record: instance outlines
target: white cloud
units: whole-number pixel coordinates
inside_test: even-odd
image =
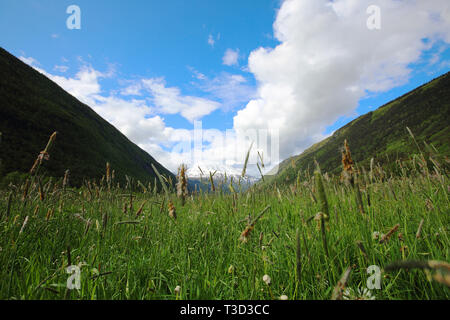
[[[166,114],[176,114],[178,113],[191,122],[209,114],[221,106],[218,102],[199,97],[181,95],[180,90],[175,87],[166,87],[163,78],[154,78],[152,79],[146,79],[142,80],[143,87],[148,90],[152,96],[152,100],[154,104],[158,109],[158,112]]]
[[[221,104],[221,109],[225,111],[230,111],[237,108],[241,108],[247,104],[249,100],[256,96],[256,88],[252,85],[248,84],[248,80],[241,75],[224,72],[213,78],[209,78],[203,75],[195,85],[199,87],[202,91],[210,93],[215,98],[220,100]]]
[[[19,59],[23,62],[33,67],[36,67],[34,66],[38,65],[38,63],[34,58],[30,57],[28,57],[20,56]]]
[[[53,69],[53,70],[63,73],[65,73],[69,68],[68,66],[60,65],[55,65]]]
[[[409,64],[420,59],[422,52],[439,40],[450,41],[449,0],[424,1],[368,0],[336,0],[332,2],[325,0],[286,0],[282,4],[274,24],[274,35],[281,43],[274,48],[258,48],[249,55],[249,68],[258,82],[258,98],[252,100],[234,118],[234,127],[237,131],[253,128],[277,127],[280,131],[280,155],[282,159],[293,154],[297,154],[314,142],[321,138],[326,126],[356,109],[359,100],[369,91],[376,92],[385,91],[408,81],[410,73]],[[367,15],[366,10],[372,3],[381,7],[381,30],[369,30],[366,26]],[[427,44],[421,39],[429,39]]]
[[[90,105],[95,103],[94,97],[101,92],[101,89],[98,80],[107,76],[107,75],[98,71],[87,65],[83,65],[73,78],[55,75],[49,73],[43,69],[37,66],[40,63],[32,57],[19,57],[19,59],[33,67],[34,69],[43,74],[63,88],[65,90],[83,102]]]
[[[190,66],[187,66],[188,70],[192,72],[193,76],[194,77],[198,80],[203,80],[207,79],[206,75],[205,75],[194,68]]]
[[[215,42],[214,37],[210,34],[209,33],[208,40],[208,44],[212,47],[214,47]]]
[[[42,72],[48,77],[59,85],[68,92],[79,99],[81,101],[91,106],[95,104],[95,99],[97,95],[101,93],[101,87],[99,83],[99,79],[105,77],[105,75],[89,66],[83,66],[77,73],[74,78],[59,76],[50,74],[44,71]]]
[[[139,96],[141,95],[142,86],[140,82],[135,82],[120,91],[121,95],[126,96],[130,95]]]
[[[236,65],[238,64],[239,54],[239,50],[237,49],[238,50],[227,49],[223,57],[223,64],[229,66]]]

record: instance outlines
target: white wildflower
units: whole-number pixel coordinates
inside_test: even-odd
[[[180,286],[176,286],[174,290],[174,291],[176,295],[180,294],[181,290],[181,287]]]
[[[343,295],[343,299],[348,300],[375,300],[375,296],[373,296],[370,290],[366,288],[358,288],[355,290],[352,288],[348,288],[344,291]]]
[[[271,280],[270,276],[266,274],[266,275],[263,276],[263,281],[268,285],[270,285],[271,281]]]

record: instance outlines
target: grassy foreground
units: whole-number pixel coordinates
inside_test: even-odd
[[[380,167],[361,173],[356,189],[326,174],[313,176],[303,173],[294,185],[264,189],[257,184],[245,192],[228,193],[217,187],[215,193],[197,193],[186,197],[184,205],[172,189],[168,195],[132,182],[123,188],[112,187],[113,181],[89,182],[85,187],[74,189],[63,186],[63,180],[42,184],[36,174],[29,184],[14,186],[0,193],[0,299],[278,299],[284,295],[291,299],[329,299],[346,269],[351,273],[336,289],[339,298],[362,299],[449,299],[449,292],[449,236],[449,177],[442,173],[438,163],[431,169],[421,164],[420,156],[407,167],[399,166],[404,175],[390,179]],[[382,268],[381,288],[363,292],[370,275],[366,270],[371,264]],[[66,285],[69,275],[65,269],[70,265],[77,265],[81,268],[80,290],[67,290]],[[396,261],[407,261],[407,269],[382,270]],[[176,211],[176,218],[169,216],[168,205],[169,199]],[[325,204],[318,182],[319,176],[323,183],[326,200]],[[431,260],[443,261],[441,266],[427,262]],[[413,268],[425,263],[425,269]],[[254,228],[245,228],[255,221]],[[328,214],[317,214],[328,210]]]

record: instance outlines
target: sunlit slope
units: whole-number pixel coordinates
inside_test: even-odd
[[[266,182],[290,183],[295,179],[299,170],[314,169],[314,158],[319,163],[322,171],[334,173],[341,171],[341,158],[340,149],[343,145],[344,140],[347,139],[351,149],[353,159],[361,165],[367,165],[373,156],[375,163],[387,165],[398,159],[405,159],[412,153],[417,153],[417,147],[412,140],[406,128],[410,128],[420,145],[426,142],[432,145],[441,153],[448,156],[450,152],[449,144],[450,140],[450,72],[441,76],[385,105],[354,120],[338,130],[331,136],[312,146],[301,154],[287,159],[282,162],[276,175],[266,177]]]

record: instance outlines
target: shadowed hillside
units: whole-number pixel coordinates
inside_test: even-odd
[[[151,164],[152,162],[163,175],[174,176],[152,157],[129,140],[113,126],[103,119],[88,106],[79,101],[46,77],[7,52],[0,47],[0,132],[2,133],[1,150],[0,178],[12,172],[28,172],[39,152],[43,150],[50,136],[54,131],[58,132],[55,144],[50,153],[50,161],[46,161],[43,168],[48,176],[62,177],[66,169],[70,170],[71,183],[78,186],[84,178],[101,178],[105,171],[105,163],[109,161],[118,181],[123,181],[126,174],[144,182],[153,180],[155,176]]]

